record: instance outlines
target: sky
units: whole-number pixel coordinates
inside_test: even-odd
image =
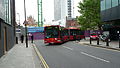
[[[43,16],[47,23],[50,24],[51,24],[51,22],[54,18],[53,14],[54,16],[54,0],[43,0]],[[31,15],[33,16],[36,21],[37,21],[38,17],[38,15],[37,8],[38,10],[37,5],[37,0],[25,0],[26,2],[26,13],[27,17]],[[19,15],[20,17],[20,22],[22,26],[25,19],[24,16],[24,0],[16,0],[15,4],[16,2],[16,21],[19,22],[18,19],[19,21]],[[76,16],[81,15],[76,11],[78,10],[77,5],[78,7],[78,2],[82,1],[80,0],[74,0],[75,11],[74,12],[74,16]]]

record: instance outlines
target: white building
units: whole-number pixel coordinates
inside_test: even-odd
[[[67,0],[54,0],[54,21],[59,21],[58,25],[59,23],[61,26],[65,26],[67,13]]]
[[[78,0],[54,0],[54,21],[58,21],[58,20],[62,23],[59,25],[64,25],[65,27],[66,20],[66,16],[69,18],[77,18],[75,17],[80,15],[75,13],[78,13],[78,8],[77,10],[78,2],[81,2]],[[76,6],[76,4],[77,4],[77,5]]]

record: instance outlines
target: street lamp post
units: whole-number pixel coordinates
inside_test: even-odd
[[[17,27],[20,31],[21,29],[20,24],[20,14],[18,12],[17,14],[19,18],[18,19],[18,27]],[[17,35],[19,35],[19,39],[21,35],[21,30],[20,33]],[[17,40],[16,40],[18,44],[18,37],[16,37]]]
[[[26,7],[25,0],[24,1],[24,9],[25,21],[24,20],[25,27],[25,31],[26,41],[25,39],[26,45],[26,49],[28,47],[28,43],[27,32],[27,27],[26,14]]]

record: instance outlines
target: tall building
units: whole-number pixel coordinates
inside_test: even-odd
[[[63,0],[54,0],[54,20],[56,21],[61,19],[61,1]]]
[[[67,14],[69,18],[73,18],[74,16],[74,0],[67,0],[67,13],[69,14]]]
[[[64,26],[66,21],[67,11],[67,0],[54,0],[54,21],[59,21],[60,24]]]
[[[107,26],[105,25],[102,27],[105,28],[105,26],[110,33],[110,38],[113,39],[118,39],[119,37],[118,38],[118,33],[116,32],[120,31],[120,0],[101,0],[101,20],[104,22],[106,22]],[[110,26],[108,28],[108,25],[112,25]]]
[[[68,17],[70,17],[71,19],[72,15],[72,10],[71,12],[72,8],[71,0],[67,0],[68,10]]]
[[[6,52],[12,48],[15,43],[15,0],[0,0],[0,57],[6,53]]]
[[[62,24],[63,22],[64,26],[66,22],[66,17],[71,18],[75,18],[75,15],[74,17],[75,13],[74,11],[75,9],[73,8],[78,7],[74,5],[74,1],[76,0],[54,0],[54,21],[59,21],[60,20]]]

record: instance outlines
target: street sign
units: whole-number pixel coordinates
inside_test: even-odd
[[[16,33],[21,33],[21,29],[16,29]]]
[[[42,32],[44,31],[44,27],[28,27],[27,29],[29,33]]]

